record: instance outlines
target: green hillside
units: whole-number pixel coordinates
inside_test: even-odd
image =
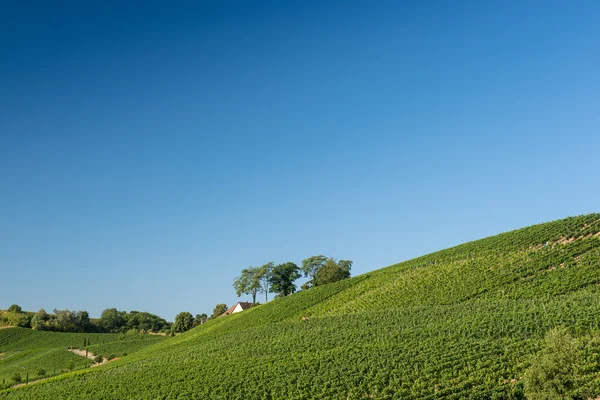
[[[600,394],[600,214],[592,214],[533,226],[454,247],[340,282],[304,291],[243,312],[211,321],[188,332],[101,367],[73,373],[27,387],[0,392],[0,398],[131,399],[304,399],[309,398],[374,399],[524,399],[523,376],[530,365],[531,357],[542,349],[544,336],[554,327],[567,327],[577,341],[577,354],[572,360],[578,381],[572,393],[581,397]]]
[[[35,380],[41,377],[63,374],[71,370],[85,369],[92,365],[94,361],[67,351],[68,348],[83,348],[84,340],[89,341],[88,352],[106,357],[111,356],[118,357],[129,354],[164,340],[163,336],[128,334],[64,333],[32,330],[23,328],[5,328],[0,330],[0,386],[14,384],[14,375],[18,373],[25,383],[28,375],[30,380]],[[40,376],[40,370],[44,370],[44,375]]]

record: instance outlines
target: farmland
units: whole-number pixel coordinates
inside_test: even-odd
[[[44,382],[0,392],[0,398],[99,398],[174,399],[178,398],[249,399],[363,398],[452,399],[525,399],[524,377],[534,355],[541,350],[544,336],[553,328],[565,326],[577,341],[578,386],[570,394],[582,398],[600,395],[600,214],[591,214],[537,225],[464,244],[335,283],[302,291],[241,313],[213,320],[174,338],[168,339],[104,366],[78,371]],[[12,339],[4,339],[0,329],[0,351],[13,351],[18,347]],[[106,344],[92,335],[92,344],[101,348]],[[66,342],[56,339],[57,346],[69,346]]]
[[[106,357],[110,356],[119,357],[160,342],[165,337],[159,336],[128,334],[101,334],[79,333],[64,333],[40,331],[22,328],[6,328],[0,330],[0,351],[3,355],[0,359],[0,382],[3,386],[14,384],[14,374],[19,374],[24,383],[28,379],[32,380],[62,374],[72,370],[78,370],[87,368],[94,363],[86,358],[67,351],[68,348],[83,348],[84,341],[91,343],[87,347],[89,352]]]

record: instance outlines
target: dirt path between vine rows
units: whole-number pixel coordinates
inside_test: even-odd
[[[69,349],[67,350],[82,357],[86,357],[86,351],[84,350],[78,349],[72,348],[74,349]],[[102,362],[91,365],[91,367],[94,367],[99,366],[118,359],[118,357],[109,360],[105,357],[103,357]],[[96,354],[93,353],[88,351],[87,356],[87,358],[91,360],[95,360]]]

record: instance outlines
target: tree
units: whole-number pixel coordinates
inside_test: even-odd
[[[546,336],[541,351],[532,358],[530,367],[526,372],[524,378],[524,387],[527,398],[531,400],[573,399],[573,391],[579,387],[578,383],[577,354],[577,343],[566,329],[562,328],[552,329]]]
[[[291,262],[280,264],[274,267],[269,278],[269,283],[271,286],[271,292],[278,293],[279,296],[284,297],[295,292],[296,288],[294,281],[301,277],[300,270],[297,265]]]
[[[63,310],[54,309],[55,318],[53,321],[54,329],[61,332],[72,332],[77,331],[77,313],[73,311],[67,309]]]
[[[197,314],[195,317],[194,322],[194,326],[197,326],[202,324],[206,322],[208,318],[207,314],[203,313],[204,314]]]
[[[323,267],[328,258],[322,255],[316,255],[303,260],[301,269],[305,277],[309,278],[309,281],[303,285],[303,290],[317,285],[314,285],[314,279],[315,275],[320,268]]]
[[[274,262],[269,262],[260,267],[259,277],[260,287],[260,292],[265,294],[265,302],[268,302],[268,294],[270,290],[270,286],[269,279],[271,275],[272,271],[274,267]]]
[[[101,317],[99,322],[102,327],[109,332],[116,332],[120,331],[120,329],[124,324],[123,313],[119,311],[115,308],[109,308],[111,309],[106,309],[102,312]]]
[[[243,294],[247,294],[252,295],[253,300],[253,304],[256,304],[256,297],[261,288],[261,282],[260,278],[261,270],[259,267],[249,267],[241,271],[241,275],[235,279],[233,285],[236,291],[237,296],[239,297]]]
[[[320,255],[307,258],[302,263],[302,271],[305,277],[310,279],[302,287],[302,289],[309,289],[309,288],[346,279],[350,277],[350,270],[352,265],[352,261],[346,260],[341,260],[338,262],[334,259],[330,257],[329,258],[322,255]]]
[[[42,308],[32,317],[31,321],[31,325],[32,329],[38,330],[42,330],[46,328],[46,322],[49,321],[50,317],[48,313]]]
[[[7,321],[10,326],[29,327],[31,322],[32,316],[30,313],[18,312],[9,312],[6,314]]]
[[[76,313],[76,320],[79,326],[83,327],[90,323],[89,313],[86,311],[80,311]]]
[[[213,313],[210,318],[212,318],[210,319],[216,318],[223,314],[228,308],[226,304],[217,304],[214,310],[213,309]]]
[[[10,306],[7,311],[10,312],[16,313],[20,313],[22,312],[22,308],[18,305],[16,304],[14,304]]]
[[[327,259],[323,266],[320,267],[316,272],[313,279],[313,286],[318,286],[339,281],[350,277],[350,272],[352,261],[345,260],[341,260],[337,262],[332,258]]]
[[[194,318],[191,313],[187,312],[181,312],[175,317],[174,329],[179,332],[184,332],[194,327]]]

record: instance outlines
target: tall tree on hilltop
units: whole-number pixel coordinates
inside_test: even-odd
[[[247,294],[252,295],[253,300],[253,304],[256,304],[256,297],[262,287],[261,282],[261,268],[257,267],[249,267],[241,271],[241,275],[234,280],[233,286],[236,291],[237,296],[239,297],[243,294]]]
[[[346,260],[341,260],[337,262],[332,258],[327,259],[324,265],[318,269],[313,279],[313,286],[318,286],[339,281],[350,277],[350,272],[352,261]]]
[[[339,262],[330,257],[326,257],[322,255],[308,257],[302,263],[302,271],[305,277],[310,278],[301,288],[307,289],[321,285],[338,281],[350,277],[350,270],[352,265],[352,261],[346,260],[340,260]]]
[[[269,282],[271,286],[271,292],[277,293],[281,296],[284,297],[295,292],[296,288],[294,281],[301,277],[300,270],[297,265],[291,262],[280,264],[274,267],[269,278]]]
[[[260,267],[259,279],[261,287],[260,292],[265,294],[265,301],[268,302],[268,294],[270,290],[270,286],[269,279],[271,275],[272,271],[274,267],[274,262],[269,262]]]
[[[194,327],[194,318],[191,313],[187,312],[181,312],[176,316],[174,326],[175,331],[182,332],[184,332]]]
[[[314,281],[315,275],[319,269],[323,267],[328,258],[322,255],[318,255],[307,258],[302,261],[302,267],[301,269],[304,275],[304,277],[309,278],[309,281],[304,284],[302,288],[310,288],[315,286]]]

